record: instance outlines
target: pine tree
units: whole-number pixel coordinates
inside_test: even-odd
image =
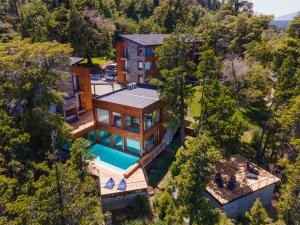
[[[260,200],[257,198],[252,207],[248,212],[246,212],[245,216],[247,223],[247,224],[252,225],[263,225],[268,224],[268,223],[270,220],[265,209],[264,208]]]

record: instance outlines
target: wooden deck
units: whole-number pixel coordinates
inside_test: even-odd
[[[95,127],[94,121],[93,114],[92,110],[85,112],[84,114],[80,115],[79,120],[73,123],[70,125],[74,127],[74,130],[70,133],[76,138],[77,138],[81,137],[88,132],[94,129]]]
[[[124,178],[123,172],[115,171],[117,170],[112,169],[100,164],[91,162],[89,167],[89,171],[95,176],[100,177],[101,195],[103,197],[109,197],[134,193],[146,191],[147,187],[147,183],[146,178],[144,172],[142,168],[139,168],[127,178],[126,177],[127,187],[125,191],[123,191],[117,190],[118,183]],[[111,178],[113,178],[115,182],[115,186],[112,190],[104,188],[105,183]]]
[[[258,190],[280,181],[280,179],[272,174],[261,168],[252,163],[251,162],[251,166],[256,168],[259,172],[258,179],[250,179],[246,177],[247,167],[247,159],[239,155],[234,155],[228,160],[222,160],[217,163],[214,168],[215,172],[220,172],[222,176],[224,183],[224,188],[219,188],[215,182],[214,177],[207,187],[206,186],[206,191],[212,196],[221,204],[223,205],[250,193]],[[232,191],[226,188],[226,187],[231,175],[235,175],[237,183],[236,186]]]

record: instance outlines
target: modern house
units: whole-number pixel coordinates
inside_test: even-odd
[[[62,108],[62,113],[66,121],[71,123],[78,120],[81,115],[86,112],[92,109],[92,96],[90,76],[91,72],[90,68],[80,64],[85,58],[70,57],[70,68],[69,73],[70,71],[71,76],[64,80],[61,84],[59,89],[65,93],[64,100]]]
[[[160,143],[164,135],[165,131],[162,121],[163,102],[159,98],[157,90],[150,88],[145,88],[145,85],[137,84],[139,85],[133,84],[131,88],[122,89],[93,99],[93,107],[96,136],[96,142],[137,156],[141,157],[148,153]]]
[[[276,184],[281,180],[276,176],[249,161],[241,155],[233,155],[229,160],[224,159],[216,163],[214,167],[215,174],[215,178],[210,182],[206,188],[205,194],[208,196],[214,206],[223,209],[228,216],[235,219],[242,215],[251,208],[256,199],[259,198],[264,206],[269,205],[271,202]]]
[[[163,125],[163,111],[164,103],[159,99],[159,95],[156,87],[146,84],[138,84],[132,83],[125,88],[100,96],[94,96],[93,101],[93,112],[94,118],[93,125],[85,130],[81,135],[89,139],[93,144],[90,149],[96,158],[89,162],[89,170],[95,177],[99,177],[103,207],[107,210],[121,208],[133,201],[135,196],[142,195],[146,195],[147,189],[147,178],[144,168],[159,154],[163,151],[170,138]],[[126,182],[125,188],[120,190],[119,186],[120,182]],[[113,182],[113,185],[107,188],[108,182]]]
[[[117,82],[121,84],[126,84],[131,82],[142,83],[146,83],[153,76],[159,75],[159,71],[157,67],[156,58],[154,54],[154,50],[157,46],[162,45],[165,38],[169,36],[169,34],[136,34],[132,35],[120,35],[118,40],[116,44],[116,51],[117,73]]]

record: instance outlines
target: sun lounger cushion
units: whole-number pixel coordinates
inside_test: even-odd
[[[110,178],[106,183],[104,187],[104,188],[112,190],[110,189],[114,189],[113,188],[115,184],[114,180],[112,179],[114,178]]]
[[[124,179],[122,179],[119,184],[117,188],[117,190],[126,190],[126,180]]]

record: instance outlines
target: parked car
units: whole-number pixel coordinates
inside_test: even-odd
[[[112,71],[110,71],[106,73],[105,78],[106,80],[110,81],[114,81],[116,76],[116,73]]]
[[[105,68],[106,71],[111,71],[116,72],[117,68],[117,63],[110,63],[112,64],[108,64]]]

